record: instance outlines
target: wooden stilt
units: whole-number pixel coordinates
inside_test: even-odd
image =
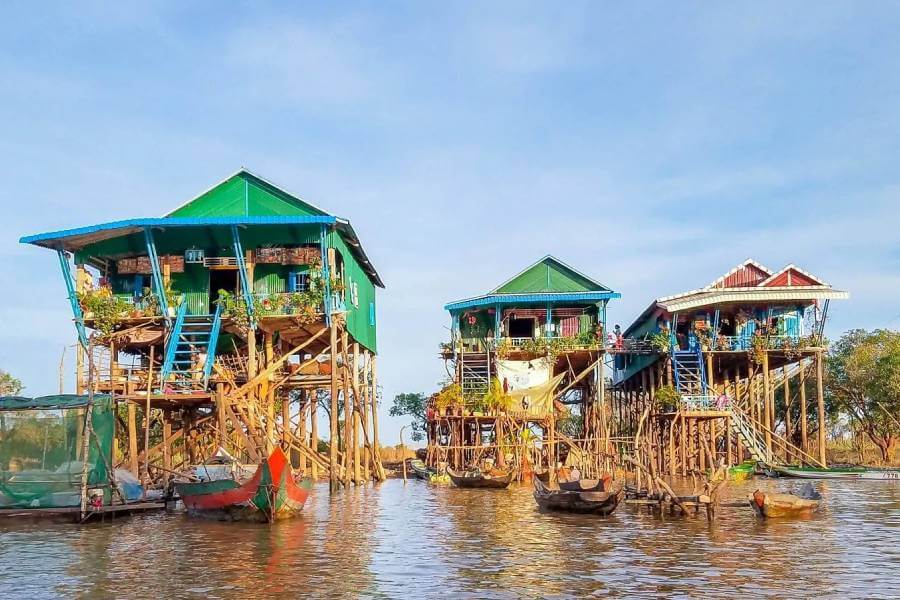
[[[771,376],[769,368],[769,358],[768,353],[766,350],[763,355],[763,363],[762,367],[763,371],[763,421],[766,425],[765,436],[766,447],[768,456],[772,456],[772,439],[771,434],[773,419],[771,412],[771,402],[770,397],[772,393],[770,381]]]
[[[817,404],[818,428],[818,452],[819,460],[823,466],[826,464],[826,431],[823,382],[824,378],[824,364],[822,351],[817,351],[815,355],[816,371]]]
[[[318,415],[317,411],[319,390],[317,388],[310,391],[308,399],[310,406],[309,410],[310,420],[310,438],[309,443],[310,449],[314,452],[318,452]],[[310,468],[310,473],[313,481],[317,481],[319,476],[319,467],[316,461],[311,461]]]
[[[338,471],[338,415],[339,375],[337,365],[337,327],[333,322],[330,328],[330,356],[331,374],[330,407],[329,452],[330,464],[329,475],[330,489],[333,493],[339,488]]]
[[[803,452],[808,452],[808,418],[807,409],[806,386],[807,365],[805,359],[801,359],[798,380],[799,390],[800,416],[799,414],[800,424],[800,437],[801,435],[800,447]]]
[[[132,402],[127,402],[127,409],[128,446],[130,468],[131,472],[137,477],[139,476],[138,451],[137,425],[136,420],[136,405]]]
[[[353,400],[350,393],[350,373],[351,369],[349,364],[348,349],[348,335],[345,328],[341,334],[341,348],[342,356],[341,379],[344,403],[343,454],[343,465],[344,471],[343,482],[346,488],[349,484],[352,473],[352,467],[351,462],[353,457],[351,445],[352,443],[353,405]]]

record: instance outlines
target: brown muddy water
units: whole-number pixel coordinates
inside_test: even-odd
[[[330,498],[325,487],[318,485],[301,517],[270,526],[193,520],[180,513],[154,514],[85,527],[29,521],[0,522],[0,596],[22,598],[78,597],[109,598],[404,597],[488,598],[621,596],[668,597],[897,597],[900,593],[900,482],[815,482],[825,498],[824,509],[810,519],[758,522],[748,507],[722,507],[716,523],[708,524],[705,517],[663,520],[623,504],[611,518],[539,513],[527,485],[503,491],[465,490],[392,480],[381,485],[351,490]],[[757,480],[730,488],[726,501],[743,500],[754,488],[784,490],[796,484],[789,480]]]

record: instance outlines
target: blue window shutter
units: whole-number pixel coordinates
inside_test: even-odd
[[[138,300],[143,294],[143,275],[134,275],[133,292],[133,297]]]
[[[292,293],[297,291],[298,272],[293,271],[288,272],[287,291]]]
[[[370,301],[369,306],[369,325],[371,326],[375,326],[375,303]]]

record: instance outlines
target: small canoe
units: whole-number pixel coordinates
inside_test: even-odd
[[[425,481],[430,481],[431,475],[436,473],[435,469],[426,466],[424,462],[418,459],[414,459],[407,461],[415,477]]]
[[[797,494],[773,493],[768,493],[756,490],[749,499],[750,504],[757,516],[764,518],[774,518],[808,516],[819,508],[822,498],[820,494],[814,490],[810,484],[806,484]]]
[[[545,484],[538,479],[534,479],[534,497],[539,507],[543,510],[559,511],[606,516],[615,511],[623,494],[623,486],[611,483],[609,491],[567,491],[559,489],[557,484]]]
[[[277,447],[264,463],[258,466],[252,477],[244,481],[232,478],[187,483],[175,482],[175,488],[190,515],[209,516],[225,520],[270,522],[293,516],[301,510],[307,499],[310,487],[309,482],[299,485],[295,482],[289,460],[281,448]]]
[[[581,479],[569,481],[560,481],[558,485],[561,491],[588,492],[602,492],[608,490],[613,477],[607,473],[602,479]]]
[[[773,469],[781,476],[806,479],[855,479],[878,480],[891,480],[900,481],[900,468],[887,468],[883,469],[853,466],[828,468],[774,466]]]
[[[448,467],[447,472],[453,484],[458,487],[463,488],[479,488],[504,489],[508,487],[512,481],[514,476],[514,471],[511,470],[507,472],[496,470],[491,470],[490,472],[476,471],[472,471],[458,472]]]

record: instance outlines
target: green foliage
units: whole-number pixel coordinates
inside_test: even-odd
[[[20,394],[24,388],[22,382],[4,370],[0,369],[0,396],[16,396]]]
[[[581,438],[584,432],[583,417],[580,413],[576,413],[575,411],[570,410],[557,421],[557,429],[563,434],[572,438]]]
[[[900,436],[900,332],[885,330],[866,331],[858,329],[847,332],[833,347],[827,359],[827,390],[839,408],[847,413],[881,451],[883,460],[889,461]]]
[[[655,394],[655,399],[663,412],[671,412],[677,410],[681,401],[681,396],[672,385],[667,385],[659,388]]]
[[[390,415],[396,417],[408,416],[413,418],[411,423],[412,429],[411,437],[413,441],[419,441],[423,439],[425,434],[425,407],[427,399],[423,393],[402,393],[395,396],[393,403],[389,411]]]
[[[503,410],[508,410],[511,400],[508,394],[504,391],[501,383],[497,377],[492,378],[488,391],[481,400],[480,407],[475,410],[489,411],[494,410],[498,411]]]
[[[670,334],[666,331],[660,331],[649,336],[648,340],[651,346],[658,352],[662,354],[668,354],[671,346]]]
[[[460,406],[463,402],[463,398],[462,389],[460,385],[456,383],[450,383],[441,390],[435,397],[434,405],[436,410],[442,412],[453,406]]]
[[[78,300],[84,313],[90,313],[90,317],[93,321],[93,327],[103,336],[107,336],[115,331],[118,326],[130,313],[132,306],[124,299],[113,294],[111,288],[105,286],[98,289],[85,291],[78,294]]]

